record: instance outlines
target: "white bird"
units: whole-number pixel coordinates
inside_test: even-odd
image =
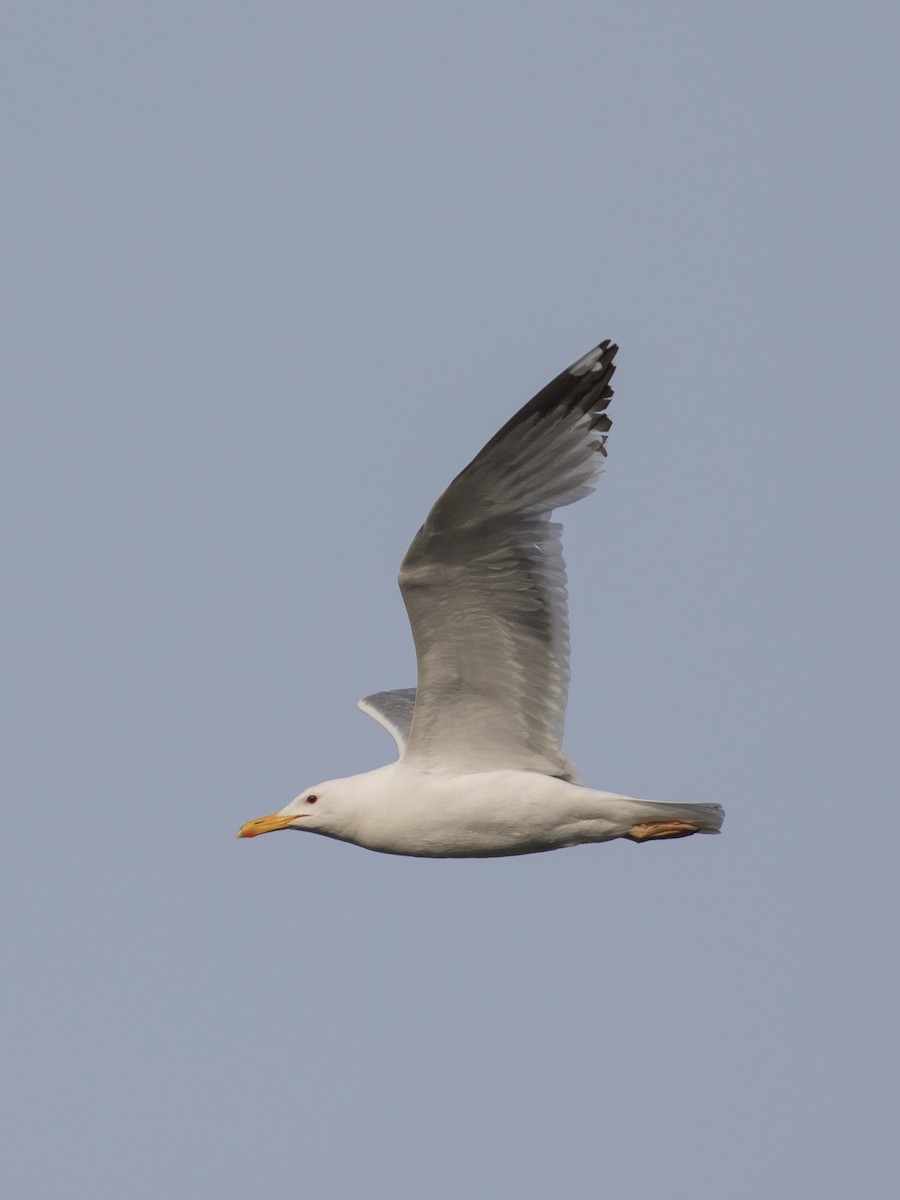
[[[716,803],[673,805],[646,801],[582,786],[561,747],[569,678],[569,639],[566,584],[559,525],[549,520],[554,509],[576,502],[594,489],[605,457],[616,346],[605,340],[547,385],[500,430],[439,497],[412,542],[400,568],[399,579],[417,650],[418,688],[379,692],[360,701],[358,706],[385,727],[397,744],[399,760],[376,770],[315,785],[301,793],[281,811],[243,824],[239,838],[282,829],[306,830],[386,853],[428,857],[485,857],[524,854],[623,837],[637,842],[719,832],[725,813]]]

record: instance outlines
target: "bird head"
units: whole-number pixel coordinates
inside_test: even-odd
[[[305,829],[323,832],[330,831],[330,807],[326,787],[322,785],[308,789],[293,800],[279,812],[251,820],[242,825],[237,832],[238,838],[250,838],[261,834],[284,829]]]

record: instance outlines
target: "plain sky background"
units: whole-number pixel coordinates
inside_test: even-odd
[[[3,779],[5,1193],[20,1200],[325,1198],[892,1198],[898,1194],[898,485],[898,12],[895,3],[269,3],[179,3],[6,3],[0,36],[3,123]],[[510,415],[566,364],[607,335],[621,343],[608,468],[596,495],[565,514],[574,644],[567,747],[588,783],[640,796],[726,805],[725,836],[647,845],[620,843],[511,860],[438,862],[385,857],[312,836],[234,840],[240,822],[279,808],[306,785],[388,762],[390,740],[353,706],[361,694],[414,682],[414,656],[394,573],[436,494]]]

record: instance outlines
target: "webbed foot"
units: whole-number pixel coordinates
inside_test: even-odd
[[[674,838],[686,837],[698,832],[698,826],[686,822],[670,820],[672,821],[657,821],[641,823],[634,825],[625,837],[636,842]]]

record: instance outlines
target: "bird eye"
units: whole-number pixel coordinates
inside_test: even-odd
[[[318,801],[318,796],[314,794],[310,794],[306,799],[306,803],[310,804],[314,804]]]

